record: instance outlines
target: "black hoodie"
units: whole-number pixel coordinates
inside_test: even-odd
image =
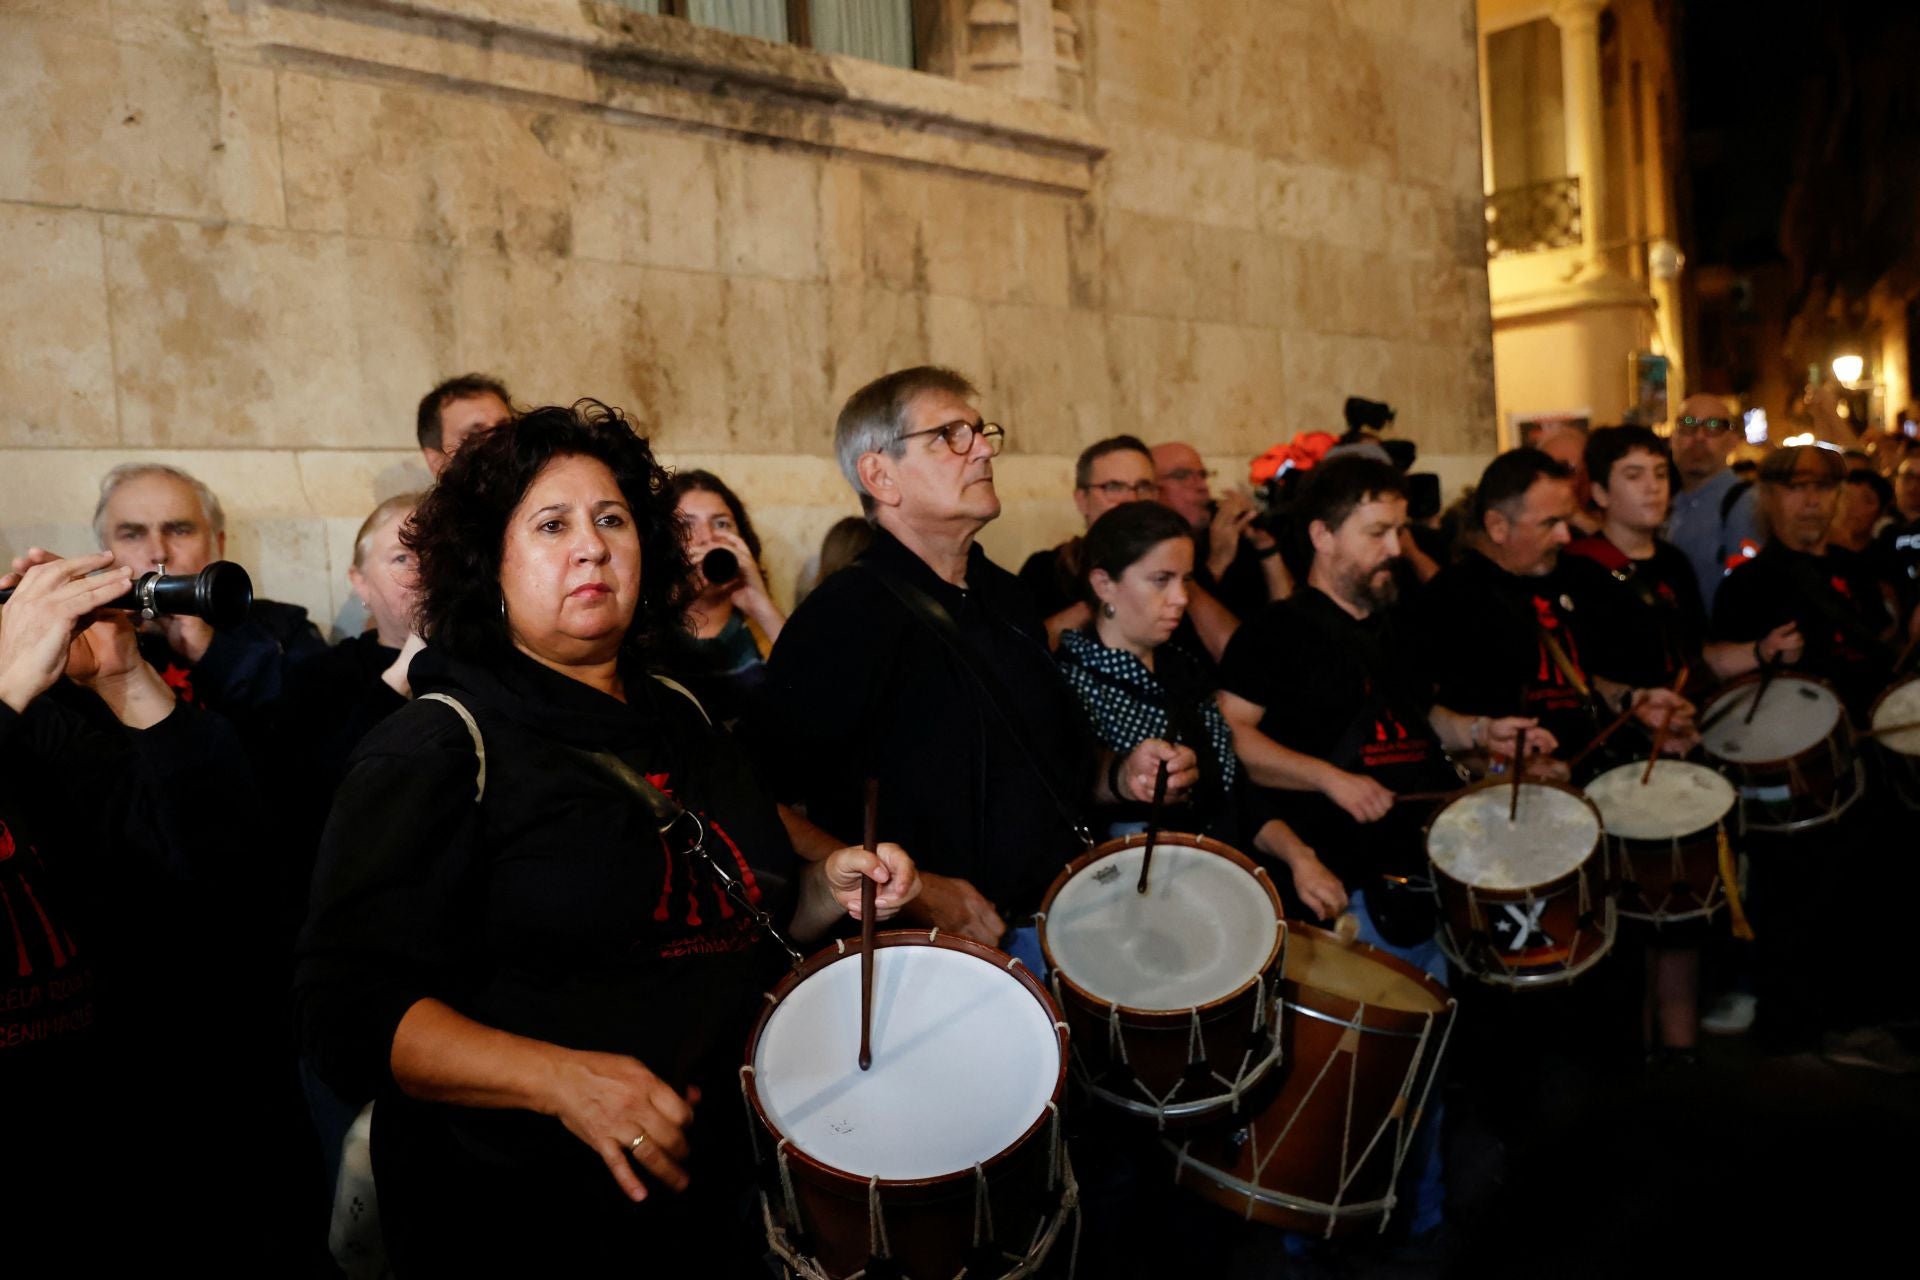
[[[708,1195],[742,1186],[737,1072],[760,994],[777,974],[777,952],[684,854],[671,856],[631,795],[579,752],[613,752],[708,821],[714,854],[735,859],[778,922],[791,918],[794,862],[782,825],[729,738],[710,728],[690,699],[636,672],[626,677],[627,704],[516,654],[489,668],[448,661],[428,649],[410,668],[415,695],[440,692],[456,698],[476,717],[486,749],[485,796],[475,804],[477,756],[467,729],[450,706],[418,699],[376,726],[355,752],[322,840],[311,914],[301,944],[296,995],[308,1052],[329,1082],[347,1096],[377,1095],[373,1146],[387,1229],[401,1232],[397,1258],[424,1244],[441,1260],[455,1222],[487,1221],[489,1250],[509,1249],[518,1225],[546,1241],[614,1242],[634,1231],[658,1248],[692,1206],[657,1190],[644,1206],[627,1205],[597,1155],[550,1117],[426,1104],[400,1095],[388,1068],[394,1030],[413,1003],[430,996],[491,1027],[573,1048],[632,1055],[678,1090],[700,1084],[707,1098],[693,1132],[695,1186]],[[503,1197],[498,1216],[469,1198],[477,1189]],[[578,1220],[534,1222],[557,1211]]]

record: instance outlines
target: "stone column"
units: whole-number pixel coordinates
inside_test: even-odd
[[[963,55],[956,61],[959,79],[989,85],[1026,97],[1078,106],[1082,93],[1078,27],[1063,0],[947,0],[963,9]]]
[[[1582,279],[1607,274],[1602,247],[1605,242],[1602,225],[1606,203],[1606,169],[1598,27],[1605,0],[1558,0],[1550,14],[1560,33],[1563,85],[1563,101],[1568,169],[1579,178],[1582,219]]]

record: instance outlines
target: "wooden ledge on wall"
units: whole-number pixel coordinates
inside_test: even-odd
[[[701,27],[680,19],[643,14],[605,0],[238,0],[214,10],[213,33],[229,56],[334,69],[339,73],[425,84],[453,91],[532,98],[582,111],[933,167],[1069,195],[1086,194],[1107,144],[1089,117],[1066,107],[938,76]]]

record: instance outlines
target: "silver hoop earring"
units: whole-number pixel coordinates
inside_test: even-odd
[[[1112,621],[1116,616],[1116,610],[1113,604],[1109,602],[1103,604],[1101,608],[1102,615],[1107,619]]]
[[[508,620],[508,614],[507,605],[503,594],[500,599],[500,615],[502,623],[506,624]]]

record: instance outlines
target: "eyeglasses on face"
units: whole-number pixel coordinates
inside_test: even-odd
[[[990,455],[997,456],[1004,445],[1005,431],[1001,425],[993,423],[975,424],[964,419],[923,430],[903,433],[896,439],[902,442],[921,436],[939,436],[953,453],[964,456],[971,452],[977,435],[987,442]]]
[[[1112,500],[1119,500],[1130,496],[1138,500],[1149,500],[1158,496],[1158,482],[1152,481],[1127,482],[1116,480],[1082,486],[1088,491],[1097,492]]]
[[[1191,468],[1183,467],[1170,470],[1160,475],[1163,482],[1184,483],[1195,481],[1205,482],[1214,474],[1211,470],[1204,468]]]
[[[1734,426],[1733,420],[1723,417],[1711,417],[1701,418],[1690,415],[1683,415],[1678,421],[1676,434],[1692,434],[1703,431],[1709,435],[1722,435],[1731,431]]]

